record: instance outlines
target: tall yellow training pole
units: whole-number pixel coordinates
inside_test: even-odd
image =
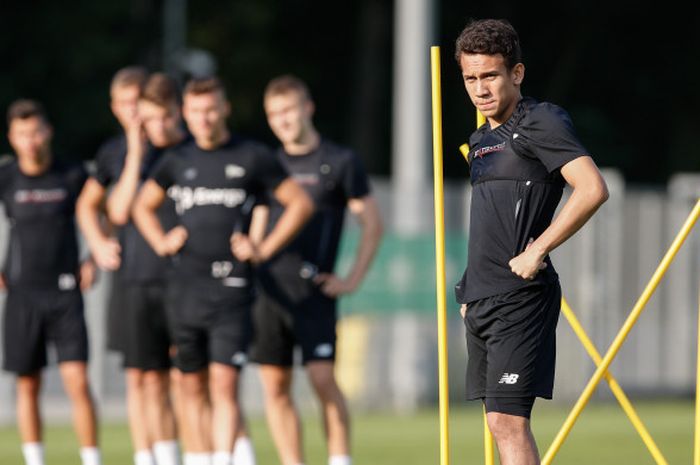
[[[447,353],[446,296],[445,261],[444,206],[443,177],[442,117],[441,94],[440,47],[432,46],[431,52],[432,100],[433,134],[434,203],[435,217],[436,272],[437,314],[438,336],[439,388],[440,438],[440,465],[449,465],[449,401]]]
[[[484,408],[483,414],[484,436],[484,461],[485,465],[495,465],[495,454],[493,438],[489,429],[485,410]],[[477,129],[486,122],[486,119],[477,109],[476,113]],[[464,158],[468,162],[469,147],[468,144],[462,144],[459,148]]]
[[[542,465],[549,465],[565,440],[582,411],[590,399],[594,391],[609,367],[640,315],[678,251],[692,229],[700,214],[700,198],[695,206],[658,267],[612,344],[572,410],[551,446],[542,460]]]
[[[700,465],[700,296],[699,294],[698,315],[698,341],[697,360],[696,383],[696,394],[695,417],[694,446],[694,465]]]

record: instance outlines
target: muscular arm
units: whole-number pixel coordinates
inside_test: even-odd
[[[357,289],[366,274],[378,248],[383,231],[382,221],[376,201],[373,197],[367,196],[362,198],[352,199],[348,203],[348,207],[359,223],[362,231],[360,242],[357,249],[354,262],[346,278],[341,280],[333,275],[319,275],[318,281],[322,283],[323,292],[334,297],[343,294],[352,292]]]
[[[561,173],[565,180],[573,189],[572,194],[562,208],[560,212],[547,229],[529,245],[525,251],[510,261],[511,270],[519,276],[525,279],[532,279],[543,266],[543,260],[549,253],[568,239],[586,223],[600,206],[607,200],[609,195],[606,184],[591,157],[585,156],[574,159],[561,168]]]
[[[140,122],[135,124],[127,131],[127,152],[123,169],[119,178],[112,191],[108,197],[106,205],[108,217],[113,224],[118,225],[123,225],[128,223],[133,202],[136,196],[139,187],[141,167],[146,148]]]
[[[277,201],[286,208],[273,229],[262,241],[259,246],[259,251],[262,261],[271,257],[292,240],[295,235],[299,232],[306,222],[312,215],[314,208],[312,200],[302,187],[289,177],[284,181],[275,189],[274,194]]]
[[[257,244],[253,243],[253,238],[239,233],[234,233],[231,239],[232,252],[241,261],[250,260],[254,262],[261,262],[270,258],[293,239],[313,213],[313,202],[307,193],[292,178],[287,178],[275,189],[274,194],[277,201],[286,208],[271,232]]]
[[[93,178],[89,178],[83,187],[76,204],[76,215],[79,227],[86,240],[91,253],[97,265],[102,269],[114,270],[120,267],[120,247],[117,241],[106,234],[103,229],[100,220],[101,205],[105,195],[105,188]]]
[[[156,212],[165,200],[166,194],[165,190],[153,180],[149,178],[144,184],[136,198],[131,214],[134,223],[148,243],[159,256],[165,256],[172,255],[178,252],[185,242],[187,237],[187,232],[183,226],[177,226],[166,233],[163,229]]]
[[[249,230],[249,236],[253,244],[259,245],[263,241],[269,218],[269,207],[264,205],[258,205],[253,210],[251,222]]]

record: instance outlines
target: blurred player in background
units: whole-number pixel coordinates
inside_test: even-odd
[[[303,457],[300,420],[291,395],[293,352],[296,346],[301,347],[302,361],[320,402],[329,453],[329,465],[351,465],[349,416],[345,399],[335,379],[334,370],[336,350],[337,297],[356,291],[366,273],[378,247],[382,233],[382,223],[375,199],[371,195],[367,176],[359,158],[354,152],[322,138],[313,125],[314,104],[306,85],[294,76],[283,76],[272,80],[267,86],[264,96],[264,107],[270,127],[283,146],[277,151],[277,157],[315,202],[315,214],[299,235],[280,253],[259,268],[260,293],[254,309],[255,339],[251,353],[253,361],[260,363],[260,371],[264,387],[267,419],[283,465],[298,465],[303,463]],[[346,277],[336,276],[334,269],[346,208],[358,221],[362,231],[354,262]],[[269,206],[260,206],[255,209],[252,231],[269,230],[279,223],[282,206],[272,198]]]
[[[0,163],[0,197],[11,225],[8,254],[0,281],[0,287],[8,291],[3,321],[4,369],[17,374],[17,417],[26,465],[43,465],[42,425],[39,404],[42,368],[47,364],[47,345],[51,344],[56,350],[61,378],[72,404],[73,418],[83,465],[97,465],[101,463],[97,440],[96,412],[89,388],[87,372],[88,342],[81,291],[91,286],[96,273],[91,259],[79,264],[79,250],[74,219],[75,202],[87,176],[83,168],[62,163],[53,156],[51,146],[53,131],[42,105],[32,100],[19,100],[10,105],[7,116],[10,142],[17,159],[7,158]]]
[[[119,349],[122,354],[127,380],[127,402],[135,465],[176,465],[179,461],[175,422],[169,394],[170,342],[165,310],[165,286],[169,271],[169,261],[155,254],[132,223],[130,217],[131,206],[141,184],[154,165],[166,151],[184,141],[187,133],[182,128],[178,88],[174,80],[161,73],[154,73],[141,85],[141,72],[138,68],[118,72],[112,87],[113,111],[125,128],[126,152],[122,145],[123,137],[108,143],[98,154],[96,172],[88,181],[80,197],[78,212],[80,223],[90,248],[103,268],[110,269],[117,267],[112,303],[110,319],[119,329],[110,333],[110,347]],[[165,202],[158,212],[160,222],[173,228],[177,222],[173,202]],[[107,220],[119,229],[117,244],[100,224],[101,206],[106,197]],[[137,99],[136,113],[129,103],[135,95]]]
[[[168,312],[172,335],[177,349],[176,366],[182,371],[183,423],[182,439],[185,452],[185,465],[231,465],[234,439],[240,427],[238,396],[239,374],[244,364],[251,335],[251,308],[253,297],[251,282],[251,264],[266,260],[291,239],[311,213],[312,205],[308,197],[264,146],[238,138],[230,133],[226,125],[231,108],[221,82],[214,77],[191,80],[186,86],[183,99],[183,115],[194,140],[180,146],[160,162],[142,188],[133,210],[134,221],[158,255],[175,257],[174,272],[168,291]],[[265,191],[273,191],[276,199],[287,208],[278,226],[258,244],[253,244],[246,234],[253,204]],[[170,230],[160,222],[155,212],[170,195],[175,201],[180,224]],[[211,404],[211,437],[202,423],[209,400]]]

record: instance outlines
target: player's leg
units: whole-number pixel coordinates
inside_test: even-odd
[[[41,387],[41,374],[38,372],[31,374],[18,376],[16,381],[17,393],[17,415],[20,437],[23,443],[33,443],[42,441],[42,426],[38,399]]]
[[[350,464],[350,423],[349,414],[345,398],[337,383],[334,372],[334,362],[329,360],[316,360],[307,363],[306,368],[312,385],[318,397],[321,407],[328,444],[329,459],[329,465],[337,465]]]
[[[485,399],[488,426],[493,436],[499,452],[500,461],[501,465],[536,465],[540,463],[538,450],[530,426],[530,415],[534,401],[534,397],[528,398],[505,398],[493,397]]]
[[[81,449],[81,450],[97,448],[97,432],[96,411],[90,391],[87,372],[87,364],[82,361],[66,361],[59,364],[59,370],[63,381],[64,387],[72,405],[74,426]]]
[[[98,441],[96,410],[90,389],[87,370],[88,348],[87,328],[85,322],[82,296],[79,290],[57,292],[52,300],[50,324],[46,327],[47,337],[55,344],[58,360],[60,373],[66,393],[71,402],[74,426],[80,448],[80,453],[83,465],[97,465],[101,463],[100,453],[97,445]]]
[[[294,465],[303,464],[304,458],[302,443],[302,428],[299,414],[291,394],[295,338],[292,330],[293,318],[291,311],[265,290],[259,293],[253,309],[254,338],[251,349],[251,359],[259,364],[259,373],[263,388],[265,411],[267,424],[277,450],[282,465]]]
[[[212,438],[214,453],[213,465],[230,465],[234,439],[240,422],[240,412],[238,402],[238,386],[239,372],[238,368],[222,363],[214,362],[209,365],[209,388],[211,404]]]
[[[291,394],[292,372],[292,367],[264,364],[260,364],[259,371],[264,391],[265,410],[267,422],[281,461],[285,465],[295,465],[303,463],[302,432],[300,417]]]
[[[151,451],[151,442],[148,436],[148,432],[146,418],[144,414],[146,403],[144,397],[144,374],[142,370],[138,368],[125,368],[126,393],[127,418],[132,446],[134,453],[134,465],[146,465],[153,464],[154,460]]]
[[[495,323],[489,326],[487,341],[488,353],[487,387],[484,403],[486,408],[488,424],[497,445],[503,465],[539,464],[539,454],[530,427],[530,417],[535,397],[551,398],[554,379],[555,351],[555,335],[561,296],[559,285],[555,284],[519,290],[490,298],[489,313],[487,317]]]
[[[143,404],[142,415],[146,429],[146,437],[158,465],[176,465],[179,453],[176,441],[175,420],[170,400],[169,383],[169,370],[171,366],[170,343],[165,306],[165,287],[161,285],[135,285],[130,287],[127,300],[131,317],[128,327],[131,341],[130,348],[125,349],[125,362],[127,366],[138,368],[142,370],[141,393]]]
[[[208,407],[208,343],[206,331],[201,327],[202,313],[204,309],[201,296],[208,293],[193,283],[179,280],[172,280],[168,285],[166,304],[168,323],[175,354],[174,363],[179,371],[177,389],[179,417],[178,421],[179,433],[184,453],[184,465],[192,465],[209,464],[211,460],[212,446],[208,428],[205,424],[205,413]]]
[[[303,361],[312,386],[319,400],[327,441],[329,457],[329,465],[347,465],[351,464],[350,453],[350,419],[346,400],[337,382],[335,375],[337,309],[335,300],[317,292],[303,303],[302,308],[295,315],[295,332],[302,349]]]
[[[32,296],[30,292],[10,289],[6,299],[3,317],[3,338],[4,370],[17,374],[16,383],[16,411],[18,428],[26,465],[44,465],[42,437],[42,426],[39,402],[39,397],[41,386],[41,370],[46,364],[46,341],[43,329],[43,314],[39,306],[39,296]]]

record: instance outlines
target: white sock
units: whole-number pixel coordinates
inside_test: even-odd
[[[212,465],[212,454],[207,452],[200,453],[184,453],[184,465]]]
[[[179,465],[179,450],[177,440],[164,440],[155,442],[153,446],[153,450],[157,465]]]
[[[101,465],[101,461],[100,452],[97,447],[82,447],[80,450],[80,454],[82,461],[82,465]]]
[[[25,462],[26,465],[44,465],[44,453],[43,444],[40,442],[35,442],[31,443],[26,443],[22,444],[22,450]]]
[[[256,458],[254,448],[252,442],[249,437],[239,437],[235,442],[232,457],[232,461],[233,465],[256,465]]]
[[[143,450],[139,450],[134,453],[134,465],[155,465],[156,463],[154,459],[153,455],[149,449],[145,449]]]
[[[232,460],[231,453],[228,451],[216,451],[212,457],[212,465],[232,465]]]
[[[346,455],[333,455],[329,457],[328,465],[352,465],[352,461],[350,456]]]

